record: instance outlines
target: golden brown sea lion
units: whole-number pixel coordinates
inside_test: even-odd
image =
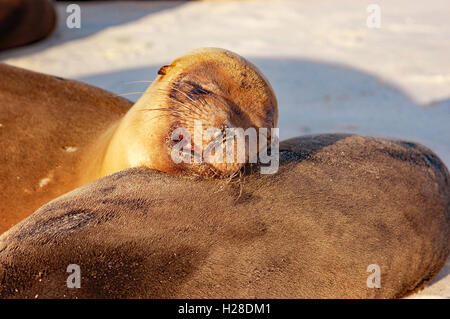
[[[92,156],[98,157],[97,165],[92,167],[93,171],[91,175],[85,173],[83,183],[127,168],[143,166],[168,173],[196,173],[200,175],[230,175],[240,169],[246,161],[242,163],[236,161],[230,162],[194,163],[193,159],[189,164],[174,162],[171,156],[175,142],[171,140],[173,131],[178,128],[186,129],[194,145],[194,121],[202,121],[202,129],[215,128],[223,131],[228,128],[256,129],[263,128],[270,130],[276,126],[278,117],[277,101],[269,82],[255,66],[241,57],[229,51],[215,48],[205,48],[195,50],[176,60],[170,65],[162,67],[158,72],[159,76],[149,87],[133,107],[120,122],[115,124],[93,147]],[[200,153],[213,138],[205,139],[205,146]]]
[[[433,152],[413,142],[334,134],[294,138],[280,145],[281,165],[276,175],[261,175],[257,172],[244,177],[242,195],[237,184],[208,179],[194,181],[142,168],[125,170],[93,182],[53,201],[0,237],[0,298],[120,298],[124,297],[159,298],[384,298],[401,297],[420,289],[438,273],[450,251],[450,176],[445,166]],[[68,288],[65,281],[71,274],[66,272],[69,264],[80,265],[81,288]],[[368,284],[374,265],[379,265],[380,289]]]
[[[6,49],[34,42],[43,38],[50,34],[54,28],[56,23],[56,16],[52,1],[48,0],[0,0],[0,50]]]
[[[80,154],[95,136],[99,136],[115,120],[119,120],[129,109],[132,105],[129,101],[102,90],[80,83],[28,71],[0,63],[0,150],[0,185],[2,189],[0,193],[0,233],[11,227],[48,201],[77,187],[77,180]]]
[[[0,64],[0,147],[3,151],[0,155],[0,187],[5,190],[0,193],[0,234],[50,200],[79,186],[98,178],[126,168],[143,166],[173,174],[192,173],[203,175],[229,175],[239,170],[245,163],[175,163],[170,156],[176,141],[171,140],[173,129],[180,127],[185,128],[192,134],[194,120],[201,120],[205,129],[210,127],[271,128],[276,125],[278,113],[276,100],[270,85],[261,73],[252,64],[235,54],[222,49],[208,48],[193,51],[161,69],[157,78],[131,109],[128,101],[89,86]]]

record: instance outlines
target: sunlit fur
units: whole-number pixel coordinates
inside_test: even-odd
[[[145,92],[133,107],[129,101],[86,84],[29,71],[0,63],[0,164],[0,184],[3,190],[0,196],[0,234],[44,204],[59,196],[96,179],[127,168],[142,166],[175,175],[184,173],[204,176],[240,176],[239,165],[177,165],[172,161],[167,140],[173,127],[180,124],[191,128],[193,119],[202,119],[204,125],[219,126],[225,124],[242,127],[274,127],[277,121],[277,105],[272,89],[261,73],[247,61],[228,51],[217,49],[202,49],[190,53],[167,66]],[[192,93],[188,83],[199,85],[212,93],[206,96]],[[149,73],[149,81],[155,75]]]
[[[222,130],[226,128],[265,128],[269,129],[276,126],[278,114],[276,98],[269,83],[257,68],[249,62],[235,54],[225,50],[213,48],[196,50],[176,60],[168,66],[163,67],[160,74],[126,115],[111,134],[105,137],[109,142],[97,178],[125,168],[143,166],[173,174],[192,174],[204,176],[229,177],[241,169],[247,163],[238,163],[236,157],[233,163],[224,162],[177,164],[171,158],[172,149],[167,142],[175,127],[189,130],[192,141],[194,134],[194,120],[201,120],[204,129],[215,128]],[[204,140],[202,145],[206,146],[212,140]]]

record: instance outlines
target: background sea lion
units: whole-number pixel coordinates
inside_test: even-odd
[[[5,190],[0,196],[0,233],[30,214],[44,203],[68,191],[93,180],[126,168],[143,166],[173,174],[192,173],[203,175],[230,175],[239,170],[245,163],[224,163],[176,164],[171,158],[171,150],[175,143],[170,136],[175,128],[182,127],[192,132],[194,120],[202,120],[205,129],[209,127],[272,128],[276,125],[278,115],[276,98],[267,80],[250,62],[229,51],[213,48],[206,48],[193,51],[161,69],[157,78],[131,109],[128,101],[114,96],[104,91],[78,83],[15,68],[4,64],[0,66],[0,147],[3,151],[0,155],[0,162],[7,164],[0,166],[0,185]]]
[[[32,72],[0,63],[0,147],[2,151],[0,155],[0,185],[2,189],[0,193],[0,233],[4,231],[24,218],[48,201],[77,187],[78,168],[80,164],[80,154],[95,136],[99,136],[112,122],[116,121],[126,113],[133,104],[129,101],[97,88],[77,82]]]
[[[244,177],[241,197],[238,185],[210,179],[193,181],[142,168],[125,170],[84,186],[53,201],[0,237],[0,297],[5,298],[116,298],[120,297],[165,298],[383,298],[402,297],[422,287],[436,275],[448,257],[450,246],[450,176],[442,161],[431,151],[413,142],[337,134],[298,137],[280,144],[281,166],[276,175],[260,175],[256,172]],[[66,288],[68,264],[78,264],[81,268],[81,289]],[[367,288],[367,266],[375,263],[381,267],[381,288]]]
[[[48,0],[0,0],[0,50],[6,49],[34,42],[43,38],[50,34],[54,29],[56,22],[56,15],[52,1]]]

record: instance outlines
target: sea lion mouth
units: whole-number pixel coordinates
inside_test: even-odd
[[[169,134],[166,138],[166,143],[168,147],[168,152],[174,163],[187,172],[196,175],[219,177],[228,177],[235,174],[245,166],[258,163],[258,151],[268,149],[270,149],[271,133],[268,131],[261,135],[256,133],[256,129],[252,127],[246,130],[239,128],[223,125],[219,128],[212,127],[203,129],[202,125],[195,121],[194,128],[188,129],[174,125],[171,129]],[[210,130],[215,133],[206,137],[202,135]],[[197,137],[198,132],[201,136]],[[198,127],[202,128],[200,131]]]
[[[189,79],[179,79],[169,85],[168,115],[172,117],[173,121],[166,138],[166,144],[168,148],[168,152],[175,164],[184,171],[202,175],[220,177],[228,177],[234,174],[247,164],[258,162],[252,159],[257,157],[261,135],[256,131],[262,127],[254,123],[238,104],[225,96],[204,87],[205,83],[199,84]],[[244,138],[244,147],[240,154],[233,153],[238,153],[233,134],[228,130],[241,130],[241,134]],[[245,138],[249,129],[255,130],[254,134],[247,137],[249,139],[253,137],[255,149],[251,152],[250,141]],[[273,126],[265,123],[266,132],[265,137],[270,139],[271,135],[270,130]],[[226,154],[230,148],[233,152],[231,161]],[[216,90],[227,91],[223,88],[219,88],[215,82]],[[194,136],[200,131],[200,141]],[[265,148],[270,144],[266,139]],[[232,145],[228,145],[230,139],[233,140]],[[200,122],[199,127],[196,127],[196,122]],[[204,132],[209,132],[206,137],[204,137]]]

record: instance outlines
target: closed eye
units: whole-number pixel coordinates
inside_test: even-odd
[[[212,92],[208,90],[205,89],[199,85],[193,82],[188,81],[184,82],[189,85],[191,87],[189,91],[188,90],[188,95],[195,100],[196,99],[198,99],[201,95],[205,95],[212,94]]]

